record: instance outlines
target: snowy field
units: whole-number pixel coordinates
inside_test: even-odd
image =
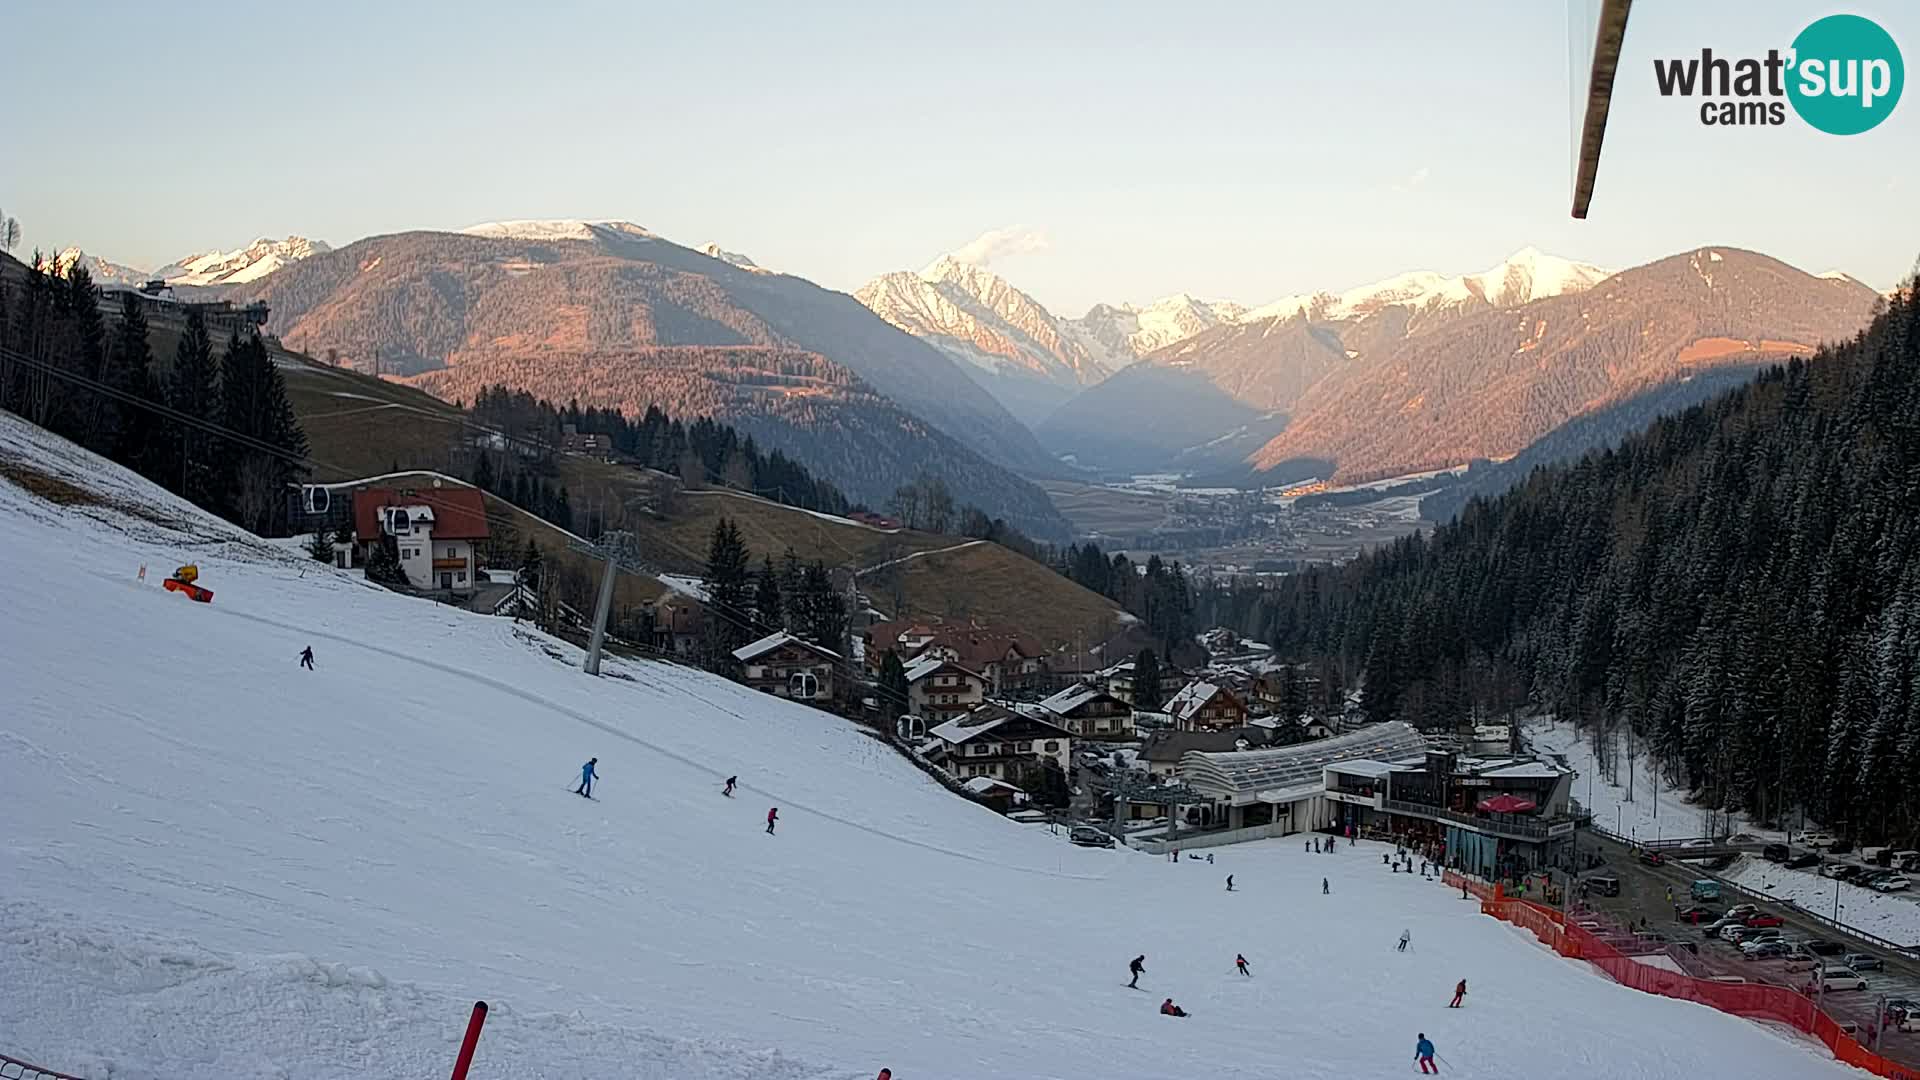
[[[1791,900],[1803,908],[1909,948],[1920,943],[1920,905],[1909,896],[1878,891],[1846,883],[1838,884],[1838,913],[1836,918],[1836,882],[1803,870],[1789,870],[1755,856],[1742,856],[1722,875],[1749,889],[1783,900]]]
[[[1219,849],[1214,866],[1071,846],[958,800],[840,720],[680,668],[622,661],[590,680],[570,648],[498,620],[398,597],[183,511],[120,473],[0,420],[0,458],[30,458],[159,510],[135,525],[105,509],[53,508],[0,479],[0,569],[8,583],[0,713],[0,1050],[96,1080],[443,1076],[473,998],[493,1004],[474,1076],[863,1080],[887,1065],[899,1080],[938,1078],[1393,1078],[1409,1074],[1415,1032],[1427,1032],[1452,1075],[1772,1080],[1854,1076],[1814,1048],[1704,1008],[1632,992],[1562,959],[1437,884],[1384,872],[1371,845],[1315,856],[1290,840]],[[159,589],[158,576],[191,556],[217,598],[203,606]],[[568,792],[580,762],[597,754],[604,777],[593,803]],[[1125,988],[1127,959],[1147,954],[1140,991]],[[1155,1015],[1169,994],[1194,1014],[1184,1021]],[[1472,988],[1465,1009],[1443,1007],[1461,977]],[[782,808],[777,837],[762,830],[768,806]],[[739,798],[718,794],[729,773],[741,775]],[[302,646],[314,647],[317,671],[296,666]],[[1252,961],[1253,979],[1234,974],[1236,951]]]
[[[1643,758],[1636,762],[1635,799],[1627,802],[1625,787],[1608,783],[1600,774],[1587,735],[1576,732],[1570,722],[1545,720],[1528,722],[1525,733],[1535,753],[1561,755],[1578,773],[1572,794],[1593,812],[1595,824],[1613,831],[1620,822],[1620,835],[1641,840],[1701,836],[1706,826],[1705,811],[1681,799],[1682,793],[1662,788],[1655,796]],[[1845,883],[1839,885],[1839,921],[1903,946],[1920,945],[1920,899],[1912,893],[1884,893]],[[1752,856],[1740,858],[1722,875],[1746,888],[1795,903],[1813,913],[1835,918],[1835,882],[1810,870],[1792,870]],[[1736,812],[1733,828],[1767,841],[1785,841],[1782,831],[1762,829]],[[1624,757],[1618,775],[1625,777]]]
[[[1646,758],[1637,755],[1633,766],[1632,800],[1628,799],[1625,749],[1618,749],[1617,784],[1609,783],[1598,767],[1589,733],[1576,730],[1572,722],[1552,718],[1524,721],[1524,735],[1533,752],[1544,755],[1560,755],[1578,774],[1570,794],[1592,813],[1595,825],[1632,839],[1651,840],[1701,837],[1709,833],[1708,812],[1684,800],[1686,792],[1655,785]],[[1757,829],[1740,814],[1733,815],[1735,829],[1768,839],[1780,839],[1779,834]],[[1722,817],[1716,810],[1712,820],[1718,824]]]

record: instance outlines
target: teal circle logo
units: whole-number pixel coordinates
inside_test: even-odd
[[[1823,17],[1806,27],[1793,41],[1793,70],[1787,89],[1790,102],[1802,119],[1818,130],[1835,135],[1856,135],[1874,128],[1889,116],[1901,96],[1905,75],[1900,52],[1892,37],[1874,21],[1850,13]]]

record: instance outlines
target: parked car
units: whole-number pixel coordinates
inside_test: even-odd
[[[1898,873],[1893,874],[1879,879],[1873,883],[1872,887],[1878,891],[1889,892],[1907,889],[1912,884],[1908,878]]]
[[[1870,887],[1875,887],[1878,881],[1895,876],[1898,872],[1887,869],[1869,870],[1865,871],[1854,879],[1855,884]]]
[[[1852,864],[1836,862],[1823,864],[1818,871],[1820,875],[1830,878],[1842,880],[1847,876],[1859,873],[1859,868]]]
[[[1677,921],[1696,924],[1709,923],[1720,917],[1716,908],[1704,905],[1693,905],[1679,909],[1676,913]]]
[[[1783,862],[1790,856],[1790,848],[1785,843],[1769,843],[1762,849],[1762,856],[1766,861]]]
[[[1863,862],[1871,863],[1883,867],[1891,865],[1892,848],[1887,846],[1862,846],[1859,851],[1859,855]]]
[[[1854,846],[1851,840],[1841,839],[1835,841],[1827,847],[1830,854],[1844,854],[1854,851]]]
[[[1776,928],[1753,927],[1736,924],[1724,929],[1721,933],[1722,939],[1738,945],[1751,941],[1756,941],[1777,939],[1781,937],[1781,931]]]
[[[1749,960],[1775,959],[1784,957],[1792,952],[1792,947],[1785,942],[1776,939],[1762,941],[1746,942],[1739,946],[1743,958]]]
[[[1903,998],[1888,998],[1885,1003],[1885,1014],[1882,1022],[1894,1024],[1902,1031],[1914,1031],[1914,1025],[1920,1025],[1920,1001]]]
[[[1076,825],[1069,831],[1069,839],[1071,843],[1079,846],[1111,848],[1115,845],[1114,838],[1109,834],[1095,827],[1083,825]]]
[[[1842,944],[1824,939],[1809,939],[1801,944],[1811,953],[1824,957],[1838,956],[1846,951]]]
[[[1608,875],[1599,875],[1585,879],[1592,891],[1604,896],[1619,896],[1621,888],[1619,878]]]
[[[1748,903],[1741,903],[1728,908],[1726,913],[1730,918],[1743,919],[1748,916],[1758,913],[1760,909],[1756,904]]]
[[[1721,893],[1719,882],[1709,879],[1700,879],[1692,882],[1690,888],[1690,895],[1693,900],[1702,902],[1719,901]]]
[[[1892,864],[1897,868],[1905,872],[1912,872],[1920,869],[1920,851],[1903,850],[1892,853]]]
[[[1829,848],[1837,842],[1836,838],[1827,833],[1815,831],[1802,833],[1799,838],[1799,843],[1803,846],[1815,849]]]
[[[1784,925],[1783,919],[1777,915],[1765,912],[1758,912],[1746,917],[1744,925],[1754,928],[1779,927]]]
[[[1810,992],[1824,986],[1827,991],[1848,990],[1866,990],[1869,982],[1852,968],[1838,964],[1829,964],[1813,970],[1812,977],[1806,986]]]
[[[1875,954],[1857,953],[1845,954],[1844,963],[1856,971],[1879,971],[1884,970],[1884,960]]]
[[[1805,949],[1804,943],[1789,943],[1789,952],[1782,957],[1787,969],[1791,971],[1805,970],[1822,962],[1820,958]]]
[[[1788,869],[1802,869],[1820,866],[1822,862],[1821,857],[1809,851],[1793,856],[1784,861],[1783,866]]]

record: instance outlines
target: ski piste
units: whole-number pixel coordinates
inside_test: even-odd
[[[475,1075],[735,1077],[805,1080],[875,1075],[881,1054],[900,1080],[953,1076],[958,1032],[991,1030],[965,1045],[968,1080],[1026,1080],[1036,1075],[1152,1080],[1189,1076],[1400,1075],[1412,1033],[1424,1029],[1463,1075],[1692,1080],[1856,1080],[1860,1075],[1750,1022],[1621,987],[1559,957],[1439,884],[1367,870],[1375,845],[1344,861],[1301,852],[1298,835],[1221,848],[1212,871],[1123,849],[1083,849],[959,799],[845,720],[676,664],[608,658],[627,679],[583,677],[577,648],[510,623],[399,595],[247,535],[63,440],[48,441],[0,412],[0,455],[97,494],[95,506],[58,506],[0,479],[0,563],[9,571],[9,617],[31,616],[0,652],[0,787],[9,797],[0,862],[0,1007],[8,1053],[80,1075],[210,1076],[335,1075],[347,1051],[359,1076],[417,1076],[456,1046],[459,1020],[484,995],[502,1026],[483,1037]],[[585,817],[538,795],[538,784],[598,752],[620,763],[621,801]],[[201,605],[133,579],[139,565],[176,567],[190,553],[220,594]],[[1150,949],[1152,977],[1139,1002],[1087,993],[1099,977]],[[715,767],[753,777],[754,800],[712,804]],[[1465,973],[1478,988],[1473,1018],[1433,1003]],[[1259,980],[1223,979],[1218,965],[1236,952],[1266,958]],[[1208,1020],[1203,1026],[1155,1023],[1155,991]],[[1402,958],[1377,955],[1392,925],[1409,926],[1420,945]],[[298,671],[287,659],[309,640],[329,664],[326,679]],[[793,819],[771,846],[758,838],[766,805]],[[116,516],[113,506],[155,507],[159,521]],[[182,691],[185,672],[231,708]],[[1244,897],[1223,895],[1220,866],[1231,865]],[[1007,979],[1011,957],[1047,977]],[[1317,894],[1321,876],[1337,879],[1338,906]]]

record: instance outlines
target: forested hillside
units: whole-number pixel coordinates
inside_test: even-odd
[[[1707,802],[1770,816],[1789,806],[1863,837],[1908,837],[1920,819],[1920,688],[1915,685],[1920,615],[1920,307],[1910,284],[1856,341],[1763,373],[1754,383],[1664,420],[1612,450],[1539,472],[1505,497],[1470,502],[1455,523],[1336,568],[1309,570],[1266,595],[1248,619],[1264,624],[1282,655],[1326,658],[1364,674],[1365,706],[1375,718],[1403,717],[1429,727],[1454,724],[1477,706],[1501,707],[1519,700],[1598,726],[1627,725],[1657,753],[1667,782],[1700,792]]]
[[[1536,468],[1571,461],[1592,450],[1610,447],[1648,427],[1656,419],[1709,400],[1752,379],[1759,369],[1745,365],[1704,371],[1679,382],[1665,384],[1621,402],[1575,418],[1547,433],[1507,460],[1501,462],[1473,461],[1462,479],[1421,499],[1421,517],[1441,523],[1450,519],[1474,496],[1498,496],[1522,481]]]
[[[1018,481],[880,394],[846,368],[803,350],[758,346],[712,347],[682,346],[593,351],[551,349],[533,353],[482,350],[464,353],[456,366],[405,379],[445,400],[474,400],[495,384],[559,402],[573,401],[583,408],[616,409],[636,419],[657,408],[676,418],[716,417],[758,442],[763,450],[777,450],[844,490],[852,500],[884,508],[899,487],[923,477],[939,477],[959,502],[989,508],[1039,537],[1064,537],[1068,527],[1039,487]],[[712,476],[725,480],[718,465],[709,465]],[[775,498],[771,485],[754,485]]]

